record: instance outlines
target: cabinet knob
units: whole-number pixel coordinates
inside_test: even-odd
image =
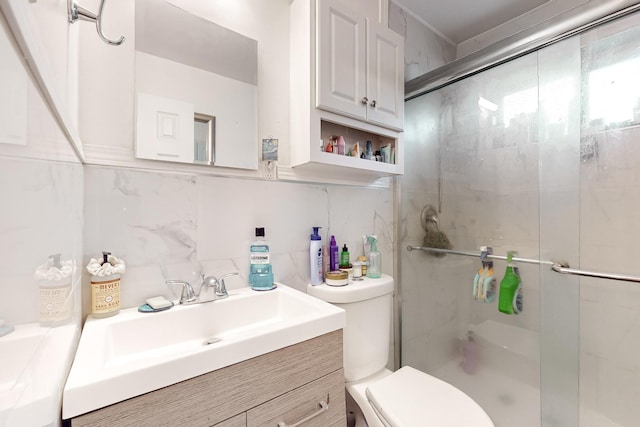
[[[368,102],[368,98],[367,97],[363,97],[361,101],[362,105],[365,105],[366,106]]]
[[[375,108],[377,104],[376,100],[372,100],[374,101],[371,101],[370,106],[373,108]]]

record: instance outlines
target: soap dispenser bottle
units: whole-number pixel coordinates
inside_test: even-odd
[[[265,290],[270,290],[275,288],[274,279],[269,253],[269,247],[267,243],[264,239],[265,233],[264,228],[260,227],[255,229],[256,240],[250,245],[250,262],[249,283],[252,289],[260,291]]]
[[[382,264],[381,255],[377,248],[377,240],[375,236],[371,235],[367,236],[367,240],[370,245],[369,259],[369,263],[366,274],[367,278],[380,278],[382,275]]]
[[[310,237],[310,282],[312,286],[320,285],[323,281],[323,254],[321,237],[318,233],[319,227],[313,227],[313,233]]]

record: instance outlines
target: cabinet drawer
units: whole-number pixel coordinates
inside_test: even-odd
[[[278,423],[283,422],[290,426],[314,414],[319,414],[309,419],[300,426],[309,427],[321,427],[338,426],[342,427],[346,425],[346,415],[344,377],[344,371],[341,369],[334,372],[276,398],[248,411],[247,416],[247,427],[263,426],[278,427]],[[320,401],[328,404],[327,410],[321,411]]]

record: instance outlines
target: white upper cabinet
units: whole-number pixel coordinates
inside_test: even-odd
[[[316,92],[316,107],[396,130],[403,130],[403,82],[404,46],[402,37],[381,24],[366,17],[361,13],[351,10],[342,0],[318,0],[317,45],[318,52]]]
[[[404,148],[402,139],[404,95],[404,42],[402,37],[386,27],[384,13],[387,2],[383,0],[291,0],[290,9],[290,172],[294,177],[330,182],[369,183],[377,179],[404,173]],[[346,142],[344,155],[330,148],[339,136]]]

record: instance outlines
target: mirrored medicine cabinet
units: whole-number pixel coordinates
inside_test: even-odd
[[[257,169],[257,41],[221,26],[206,18],[206,6],[195,0],[135,0],[135,154],[136,158],[249,169]]]

